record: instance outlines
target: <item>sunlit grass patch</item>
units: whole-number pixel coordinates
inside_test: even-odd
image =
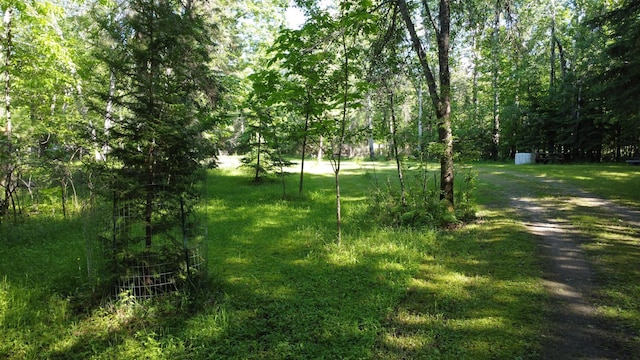
[[[507,199],[494,196],[498,188],[482,183],[477,194],[480,203],[498,204],[492,208],[480,208],[480,220],[450,231],[396,229],[372,224],[363,213],[368,193],[376,181],[397,180],[393,163],[345,163],[342,181],[344,206],[343,242],[335,244],[335,194],[332,174],[318,168],[306,174],[303,194],[297,194],[297,176],[285,177],[287,193],[283,200],[282,184],[274,180],[255,185],[243,171],[232,168],[209,171],[207,192],[209,283],[193,300],[183,295],[139,307],[125,298],[77,306],[73,293],[82,292],[83,252],[81,230],[59,223],[46,242],[36,241],[46,230],[29,229],[0,250],[0,265],[6,277],[0,288],[0,356],[12,359],[33,358],[159,359],[190,358],[251,359],[319,358],[390,359],[538,359],[545,326],[544,310],[546,302],[536,244],[515,218]],[[584,248],[614,270],[606,275],[617,284],[600,293],[602,315],[623,319],[632,328],[639,317],[634,309],[639,289],[627,285],[639,276],[628,269],[620,273],[615,262],[635,266],[637,242],[630,230],[613,219],[599,227],[604,220],[587,216],[575,220],[600,239]],[[26,259],[46,261],[47,270],[5,265],[14,254],[22,254]],[[550,196],[543,185],[531,191],[530,198],[537,200]],[[582,204],[567,203],[558,212],[587,208]],[[587,168],[574,180],[564,179],[566,185],[574,181],[589,181]],[[503,165],[492,168],[496,171],[511,172],[519,168]],[[547,167],[544,180],[555,179],[555,168]],[[514,185],[525,184],[517,176],[513,176]],[[525,172],[540,169],[532,165]],[[66,285],[63,280],[76,279]]]
[[[528,165],[524,166],[516,165],[501,166],[500,169],[507,169],[540,177],[546,177],[587,190],[604,197],[617,200],[623,203],[637,207],[640,207],[640,171],[636,167],[623,164],[594,164],[590,165],[582,164],[570,164],[568,165]]]
[[[203,312],[186,321],[182,335],[183,336],[191,341],[199,341],[203,342],[209,340],[213,341],[222,337],[231,325],[229,311],[225,305],[212,303]]]
[[[540,340],[538,336],[544,329],[542,309],[546,296],[540,280],[540,270],[533,254],[536,248],[532,237],[519,225],[504,218],[504,213],[486,211],[487,216],[481,222],[452,233],[442,234],[432,245],[429,255],[424,257],[416,274],[409,283],[407,293],[397,309],[389,318],[385,326],[386,330],[380,338],[378,358],[385,359],[405,358],[420,359],[450,359],[537,358],[540,351]]]

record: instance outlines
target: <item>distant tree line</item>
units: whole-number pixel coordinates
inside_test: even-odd
[[[187,173],[201,166],[214,166],[217,152],[242,154],[256,178],[283,170],[286,155],[331,160],[339,189],[340,159],[353,156],[384,157],[397,161],[400,180],[404,160],[440,162],[439,196],[454,207],[454,161],[513,158],[516,152],[559,153],[574,161],[619,161],[640,156],[639,144],[640,6],[636,1],[493,0],[453,1],[376,0],[294,1],[306,16],[300,28],[288,29],[283,14],[289,2],[280,0],[208,1],[138,0],[101,1],[8,0],[1,3],[0,61],[3,104],[0,108],[0,217],[5,220],[27,212],[52,212],[56,203],[63,215],[78,206],[78,194],[97,185],[99,164],[111,166],[123,186],[131,181],[128,165],[149,182],[191,181]],[[304,169],[301,173],[299,192],[303,191]]]

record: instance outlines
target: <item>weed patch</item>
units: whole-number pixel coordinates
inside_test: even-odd
[[[428,171],[419,167],[415,169],[405,169],[404,189],[400,188],[388,174],[383,184],[374,179],[372,195],[369,199],[369,208],[365,213],[368,219],[374,219],[376,223],[391,227],[424,228],[439,228],[454,227],[460,223],[474,221],[476,214],[476,209],[474,194],[477,175],[471,168],[460,169],[456,171],[461,175],[457,182],[455,197],[456,208],[454,213],[449,212],[447,202],[441,199],[441,194],[435,172],[432,176]]]

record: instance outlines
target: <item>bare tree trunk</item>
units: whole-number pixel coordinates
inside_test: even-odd
[[[302,151],[301,162],[300,176],[299,185],[299,193],[301,196],[303,189],[304,169],[306,153],[307,142],[308,136],[308,131],[310,119],[310,109],[308,103],[305,116],[305,121],[303,137]],[[308,99],[310,96],[310,90],[308,87],[307,92]]]
[[[319,141],[319,145],[317,151],[317,165],[320,165],[322,161],[323,155],[323,147],[324,139],[322,135],[320,135]]]
[[[335,153],[335,148],[332,152],[333,161],[332,161],[335,177],[336,203],[337,238],[336,243],[341,245],[342,235],[341,208],[341,202],[340,179],[339,175],[341,167],[342,153],[346,132],[347,113],[348,107],[349,83],[349,59],[347,49],[347,41],[345,32],[343,30],[341,38],[342,42],[344,75],[343,82],[343,104],[338,137],[337,156]]]
[[[421,80],[418,89],[418,150],[421,157],[424,151],[423,146],[423,93],[422,82]]]
[[[479,124],[479,71],[479,58],[480,58],[478,46],[478,38],[480,37],[479,30],[474,29],[473,40],[473,57],[472,94],[472,124],[477,125]]]
[[[9,8],[5,11],[4,18],[4,25],[6,30],[5,41],[5,92],[5,110],[6,120],[5,133],[9,144],[11,143],[12,129],[11,106],[11,77],[10,73],[12,56],[11,56],[13,48],[12,39],[12,19],[13,9]]]
[[[152,244],[153,222],[153,215],[154,197],[156,192],[155,175],[155,147],[154,145],[155,139],[152,139],[149,146],[147,156],[146,183],[144,187],[146,191],[145,222],[145,229],[146,233],[145,242],[148,249]],[[155,75],[158,68],[158,56],[153,49],[150,49],[150,54],[148,72],[148,90],[149,92],[148,103],[149,114],[152,118],[160,116],[155,112],[159,112],[155,104],[155,93],[154,84],[156,79]],[[153,44],[155,38],[154,25],[153,20],[149,25],[149,32],[150,44]]]
[[[334,171],[335,184],[336,200],[336,212],[337,230],[337,234],[336,243],[341,245],[342,235],[341,209],[341,197],[340,184],[339,169]],[[340,161],[340,155],[338,155],[337,163],[341,162]]]
[[[63,174],[63,176],[60,182],[61,182],[61,201],[63,216],[63,218],[67,219],[67,211],[66,207],[67,193],[67,188],[66,179]]]
[[[273,136],[278,156],[278,162],[280,170],[280,175],[283,192],[282,199],[285,200],[286,198],[286,185],[284,167],[284,161],[282,153],[282,150],[280,145],[278,139],[277,127],[274,127],[273,132]]]
[[[109,98],[107,102],[105,113],[104,128],[103,130],[105,135],[109,135],[108,134],[113,123],[113,99],[115,95],[115,91],[116,81],[115,75],[111,70],[110,74],[109,91]],[[96,160],[106,161],[110,148],[106,144],[101,147],[101,152],[96,153]]]
[[[492,74],[493,102],[492,140],[492,144],[491,157],[493,160],[497,160],[499,156],[500,134],[499,94],[499,90],[498,86],[499,76],[499,29],[501,5],[499,0],[496,2],[493,32],[492,36],[493,38],[492,55],[493,59]]]
[[[437,35],[438,41],[438,51],[440,88],[439,106],[437,114],[439,119],[441,119],[441,125],[439,129],[439,139],[444,146],[444,150],[441,160],[441,198],[445,200],[448,204],[448,210],[452,212],[454,209],[454,179],[453,140],[451,122],[451,80],[449,64],[450,38],[450,7],[449,0],[441,0],[439,9],[440,29]]]
[[[551,0],[551,5],[552,9],[551,10],[552,17],[551,22],[551,28],[550,51],[550,79],[549,88],[551,93],[554,89],[556,76],[555,73],[555,65],[556,59],[555,61],[556,56],[555,51],[555,39],[556,35],[555,20],[555,0]]]
[[[371,93],[367,91],[366,100],[366,113],[369,135],[368,133],[369,139],[368,137],[369,156],[371,160],[375,160],[374,138],[373,115],[371,100]]]
[[[257,151],[257,156],[255,172],[254,181],[258,182],[259,178],[259,173],[261,158],[261,134],[260,131],[257,135],[257,140],[258,144]],[[262,126],[260,126],[260,130],[262,130]]]
[[[145,243],[148,248],[152,245],[153,222],[153,214],[154,196],[156,191],[155,184],[154,167],[155,157],[153,145],[152,145],[147,155],[146,183],[144,187],[146,191],[145,218]]]

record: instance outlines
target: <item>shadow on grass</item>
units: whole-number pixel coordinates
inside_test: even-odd
[[[324,182],[322,176],[309,176],[308,180],[313,190],[303,197],[282,202],[279,184],[254,185],[236,176],[213,177],[209,205],[209,267],[213,283],[207,295],[185,306],[180,298],[141,305],[123,299],[85,305],[82,313],[74,313],[67,300],[70,292],[56,289],[70,271],[75,271],[77,258],[83,255],[82,229],[72,237],[57,236],[48,240],[69,251],[70,257],[60,250],[43,247],[41,243],[33,244],[33,261],[40,261],[54,255],[60,260],[46,270],[46,278],[26,266],[23,271],[16,270],[6,280],[2,295],[8,304],[2,307],[2,328],[7,336],[1,341],[0,354],[8,358],[171,358],[257,358],[316,357],[318,353],[330,358],[366,356],[374,342],[379,324],[397,296],[397,279],[403,278],[405,270],[387,269],[380,264],[386,253],[364,257],[359,251],[334,246],[332,184]],[[16,240],[12,252],[23,253],[31,246]],[[32,279],[29,284],[15,285],[21,275]],[[53,296],[61,301],[53,305],[45,299]],[[67,312],[61,319],[52,312]],[[32,293],[25,291],[29,287],[39,290]],[[28,321],[19,320],[23,316],[31,317]],[[12,258],[5,252],[3,260]]]
[[[248,189],[235,188],[236,196],[226,193],[214,201],[220,211],[212,211],[209,224],[212,237],[210,269],[221,278],[230,317],[228,326],[223,335],[195,337],[194,342],[208,344],[203,353],[220,358],[366,358],[376,338],[380,321],[397,299],[407,270],[397,263],[397,269],[385,263],[391,257],[388,252],[373,253],[347,241],[341,246],[334,245],[334,206],[330,187],[324,188],[319,184],[330,185],[322,176],[307,175],[307,182],[313,190],[302,199],[284,202],[277,200],[265,201],[244,206],[239,196]]]
[[[540,294],[530,256],[530,243],[519,235],[519,229],[489,219],[485,225],[436,236],[435,232],[382,229],[372,224],[346,221],[343,245],[335,245],[335,195],[331,176],[305,174],[305,194],[297,196],[297,177],[287,177],[288,201],[282,201],[282,188],[278,182],[252,185],[249,178],[215,171],[209,180],[208,209],[210,285],[200,297],[185,305],[180,298],[151,306],[138,307],[134,304],[102,304],[57,320],[46,314],[30,323],[41,327],[34,333],[15,322],[9,324],[14,344],[4,343],[0,349],[11,358],[19,358],[19,346],[24,347],[24,357],[73,358],[224,358],[228,359],[345,358],[400,358],[421,357],[512,358],[537,352],[535,334],[539,328],[540,312],[535,310]],[[367,193],[371,180],[354,172],[342,177],[346,212],[359,206],[358,200]],[[75,264],[65,260],[48,270],[61,273],[74,271]],[[33,311],[47,312],[48,304],[32,304]],[[36,287],[51,289],[43,279],[37,281]],[[43,252],[35,258],[47,257]]]
[[[519,211],[513,218],[523,220],[531,234],[536,236],[545,270],[545,285],[551,297],[545,306],[551,327],[545,335],[545,354],[565,358],[583,357],[634,358],[638,351],[638,330],[640,326],[637,300],[638,290],[636,286],[640,256],[637,246],[637,225],[640,214],[583,191],[577,187],[586,185],[584,176],[576,176],[589,169],[600,182],[598,192],[603,193],[609,192],[620,196],[624,192],[616,192],[622,183],[627,183],[628,178],[619,174],[604,176],[597,166],[573,167],[553,167],[536,169],[547,173],[528,176],[513,169],[486,174],[493,185],[500,189],[495,192],[503,202],[494,205],[503,208],[511,206]],[[524,172],[531,172],[534,168],[524,168]],[[611,181],[603,182],[605,176]],[[624,170],[616,166],[615,171]]]
[[[86,262],[84,258],[84,246],[82,221],[76,218],[67,219],[44,217],[28,217],[20,224],[4,224],[0,229],[0,237],[2,244],[0,251],[0,331],[3,335],[0,339],[0,357],[13,359],[34,357],[42,351],[42,346],[48,346],[48,342],[60,335],[59,331],[73,322],[74,315],[68,299],[86,284]]]
[[[406,296],[393,314],[389,316],[385,325],[386,330],[381,338],[377,358],[384,359],[437,359],[441,358],[480,359],[508,358],[533,359],[539,358],[541,348],[539,336],[543,327],[545,313],[539,309],[545,298],[537,263],[532,255],[536,252],[530,236],[519,226],[504,220],[485,218],[482,224],[469,226],[465,229],[441,235],[431,259],[423,263],[408,289]]]

